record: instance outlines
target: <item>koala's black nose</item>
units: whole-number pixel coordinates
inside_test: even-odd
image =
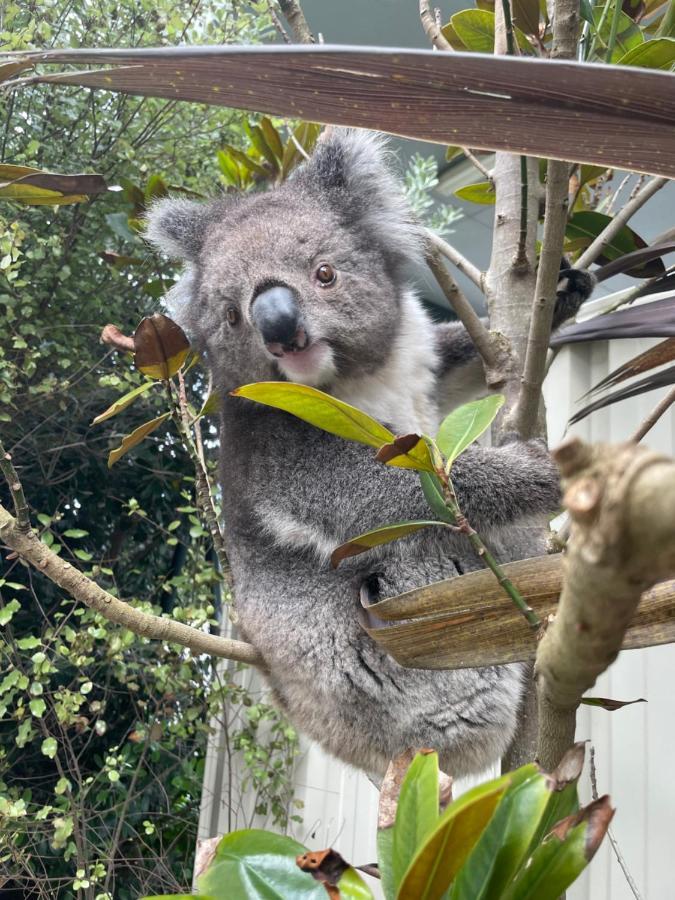
[[[307,336],[294,292],[285,285],[274,285],[263,290],[255,296],[251,308],[251,319],[261,334],[268,349],[276,355],[281,355],[282,351],[303,349],[307,342]]]

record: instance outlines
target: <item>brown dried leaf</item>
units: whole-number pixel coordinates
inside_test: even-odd
[[[600,707],[608,711],[615,711],[629,705],[647,702],[645,698],[641,698],[631,701],[620,701],[607,698],[595,697],[584,697],[581,701],[582,704]]]
[[[617,384],[632,377],[669,362],[675,360],[675,338],[668,338],[657,345],[648,349],[615,369],[593,387],[586,396],[593,394],[603,389]]]
[[[190,347],[189,341],[181,328],[167,316],[156,314],[141,321],[134,335],[135,367],[150,378],[166,380],[174,375],[184,363]]]
[[[336,886],[349,865],[337,851],[330,848],[319,851],[308,851],[296,858],[296,863],[301,870],[310,873],[318,881],[332,886]]]
[[[583,808],[577,813],[562,820],[551,830],[550,834],[554,835],[563,841],[571,829],[584,822],[588,823],[585,841],[585,855],[588,862],[592,859],[606,833],[615,811],[610,804],[610,799],[608,795],[604,795]]]

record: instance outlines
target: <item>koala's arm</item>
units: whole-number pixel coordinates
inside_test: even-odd
[[[486,391],[483,373],[482,362],[464,326],[458,322],[436,324],[437,349],[440,362],[438,375],[440,382],[439,394],[443,408],[451,409],[480,395]],[[595,285],[595,277],[588,271],[568,268],[565,259],[561,267],[553,318],[552,330],[556,330],[566,321],[577,313],[583,302],[589,298]]]

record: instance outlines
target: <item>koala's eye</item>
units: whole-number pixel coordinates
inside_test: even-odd
[[[228,306],[226,312],[226,317],[229,324],[233,326],[237,325],[240,319],[240,314],[238,309],[234,306]]]
[[[323,287],[327,287],[333,285],[335,282],[337,277],[337,273],[333,267],[329,264],[323,262],[317,269],[315,274],[318,282]]]

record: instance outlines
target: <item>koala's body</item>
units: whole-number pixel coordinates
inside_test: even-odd
[[[383,523],[429,516],[416,473],[381,466],[370,449],[318,431],[287,414],[228,396],[233,387],[255,381],[287,379],[318,387],[370,413],[397,432],[435,432],[441,416],[442,383],[473,389],[481,365],[461,325],[434,325],[407,281],[408,264],[421,259],[423,239],[388,168],[381,139],[367,133],[337,130],[319,144],[313,156],[284,184],[267,192],[201,204],[164,200],[150,212],[148,235],[157,247],[187,262],[185,273],[168,296],[169,310],[205,354],[222,402],[220,450],[225,526],[242,635],[262,653],[277,700],[298,727],[338,757],[373,773],[382,773],[390,758],[407,748],[434,747],[446,770],[457,776],[482,769],[505,750],[513,734],[522,690],[520,665],[449,671],[405,670],[378,648],[360,625],[360,610],[377,599],[481,567],[465,537],[433,529],[344,562],[335,572],[329,565],[330,552],[346,539]],[[453,479],[463,511],[503,561],[541,552],[542,517],[559,503],[557,473],[541,443],[528,441],[491,448],[470,447],[455,463]],[[581,278],[574,289],[583,294],[589,285]]]

